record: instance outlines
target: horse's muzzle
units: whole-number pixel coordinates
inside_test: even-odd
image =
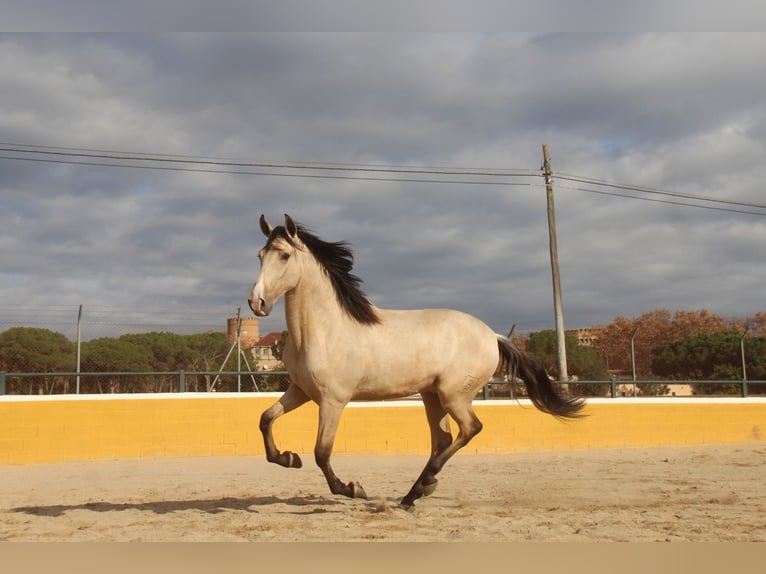
[[[264,317],[269,314],[269,310],[266,304],[265,300],[259,297],[254,300],[252,298],[247,300],[251,309],[256,316]]]

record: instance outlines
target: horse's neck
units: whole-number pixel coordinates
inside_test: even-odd
[[[296,349],[307,349],[317,344],[324,346],[333,332],[337,333],[341,322],[345,320],[344,313],[337,300],[334,289],[328,277],[317,263],[313,261],[307,261],[300,283],[294,289],[285,295],[285,308],[286,320],[289,336],[288,341],[295,345]]]

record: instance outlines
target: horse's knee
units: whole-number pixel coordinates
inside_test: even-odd
[[[273,421],[273,417],[270,415],[269,411],[264,411],[261,416],[259,423],[259,428],[262,433],[266,434],[269,430]]]

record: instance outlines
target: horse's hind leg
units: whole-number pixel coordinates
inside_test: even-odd
[[[411,508],[416,500],[433,492],[437,481],[435,477],[449,459],[460,449],[464,446],[477,434],[481,431],[482,425],[473,411],[471,402],[441,407],[444,412],[448,412],[458,425],[459,431],[453,442],[449,444],[441,452],[433,453],[425,468],[410,490],[400,503],[403,508],[407,509]],[[437,412],[434,407],[432,413],[435,417]],[[429,415],[430,424],[432,415]],[[446,436],[443,440],[446,445]],[[427,413],[429,412],[427,403]]]
[[[449,416],[446,410],[442,406],[438,397],[435,393],[429,392],[423,392],[421,395],[425,408],[431,435],[431,453],[427,464],[419,480],[423,486],[423,496],[430,495],[436,488],[438,481],[430,470],[432,461],[443,452],[451,445],[453,440],[450,428]]]
[[[261,417],[259,427],[262,433],[263,437],[267,460],[285,467],[299,468],[302,466],[302,462],[298,454],[290,451],[280,452],[277,448],[273,439],[272,426],[275,419],[307,402],[309,398],[300,388],[291,383],[286,391],[279,400],[263,413]]]

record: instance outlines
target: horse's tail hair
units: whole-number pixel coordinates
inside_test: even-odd
[[[511,382],[518,377],[524,382],[529,397],[534,406],[543,412],[562,418],[578,418],[584,415],[581,411],[585,403],[582,399],[561,397],[556,391],[544,368],[530,360],[526,354],[515,346],[509,338],[498,334],[497,336],[499,349],[502,361]]]

